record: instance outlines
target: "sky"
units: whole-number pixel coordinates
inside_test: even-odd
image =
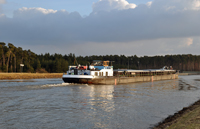
[[[145,56],[180,54],[190,54],[199,55],[200,43],[200,0],[119,0],[54,0],[0,0],[0,42],[12,43],[17,47],[21,47],[24,49],[29,49],[37,54],[46,53],[54,54],[55,53],[66,54],[73,53],[77,56],[102,55],[124,55],[128,56],[132,55]]]

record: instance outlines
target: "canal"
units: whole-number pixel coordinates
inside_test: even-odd
[[[119,85],[93,85],[71,84],[66,84],[60,79],[41,79],[19,80],[0,80],[0,129],[15,128],[25,129],[46,128],[50,129],[61,128],[82,128],[86,129],[101,128],[108,129],[112,128],[114,129],[118,128],[135,129],[144,129],[152,127],[159,122],[168,116],[172,115],[176,112],[200,99],[200,76],[195,75],[191,76],[179,76],[179,79],[150,82]]]

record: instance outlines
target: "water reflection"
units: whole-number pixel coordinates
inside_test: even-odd
[[[198,80],[199,76],[185,76],[175,80],[153,81],[155,82],[136,83],[124,85],[94,85],[66,84],[61,81],[63,80],[51,79],[46,79],[18,82],[20,81],[0,81],[0,128],[31,128],[35,127],[40,128],[131,128],[142,129],[147,128],[157,123],[169,115],[171,115],[199,99],[200,89],[199,91],[200,81]]]
[[[100,109],[106,112],[111,112],[115,110],[115,108],[113,98],[114,86],[112,85],[105,86],[107,85],[101,86],[97,86],[93,85],[95,86],[91,86],[91,90],[89,96],[91,97],[89,103],[92,107],[93,110],[98,110],[96,109],[102,108]]]

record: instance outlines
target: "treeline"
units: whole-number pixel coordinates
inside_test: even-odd
[[[45,72],[57,73],[66,71],[68,67],[68,61],[64,59],[62,55],[60,54],[49,55],[49,54],[42,55],[38,55],[33,52],[30,50],[24,50],[20,47],[15,47],[12,43],[8,43],[8,45],[5,44],[7,43],[1,42],[0,43],[0,72],[29,72],[34,73],[32,72],[47,73]]]
[[[0,71],[3,72],[20,72],[20,64],[24,63],[25,66],[24,69],[27,72],[34,72],[34,66],[37,69],[35,65],[36,61],[37,55],[29,50],[24,50],[20,47],[15,47],[12,43],[8,43],[8,47],[4,42],[0,42]]]
[[[116,55],[96,56],[88,56],[84,57],[80,56],[75,58],[82,64],[87,64],[85,63],[90,62],[93,60],[106,60],[113,61],[113,65],[114,69],[119,69],[117,68],[126,69],[155,69],[162,68],[165,66],[172,66],[174,69],[184,71],[200,71],[200,55],[185,54],[181,55],[174,55],[156,56],[148,57],[150,56],[137,57],[135,54],[134,56]]]
[[[119,55],[109,55],[99,56],[95,55],[91,56],[74,56],[76,55],[71,53],[67,55],[55,54],[48,54],[50,53],[42,54],[38,55],[33,52],[30,50],[24,50],[20,47],[16,47],[11,43],[5,44],[7,43],[1,42],[0,43],[0,72],[36,72],[45,73],[43,72],[56,73],[65,72],[68,70],[68,66],[71,65],[77,65],[79,64],[84,65],[88,65],[94,60],[103,60],[101,61],[107,60],[112,61],[112,65],[114,66],[114,69],[122,68],[125,69],[140,69],[161,68],[164,66],[171,66],[175,69],[185,71],[200,71],[200,56],[188,54],[182,55],[175,55],[155,56],[149,57],[147,56],[139,57],[135,55],[131,56]]]

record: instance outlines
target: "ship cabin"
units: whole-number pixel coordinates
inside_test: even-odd
[[[113,76],[113,66],[109,66],[109,62],[111,61],[106,61],[94,60],[90,66],[89,67],[91,75],[96,76],[100,76],[98,77],[105,76]]]
[[[104,61],[98,60],[94,60],[89,67],[89,68],[86,66],[82,66],[80,65],[75,68],[76,67],[73,67],[69,66],[69,71],[67,71],[67,74],[70,75],[92,75],[97,77],[98,75],[98,77],[109,76],[113,76],[113,66],[109,66],[109,62],[111,61]]]

